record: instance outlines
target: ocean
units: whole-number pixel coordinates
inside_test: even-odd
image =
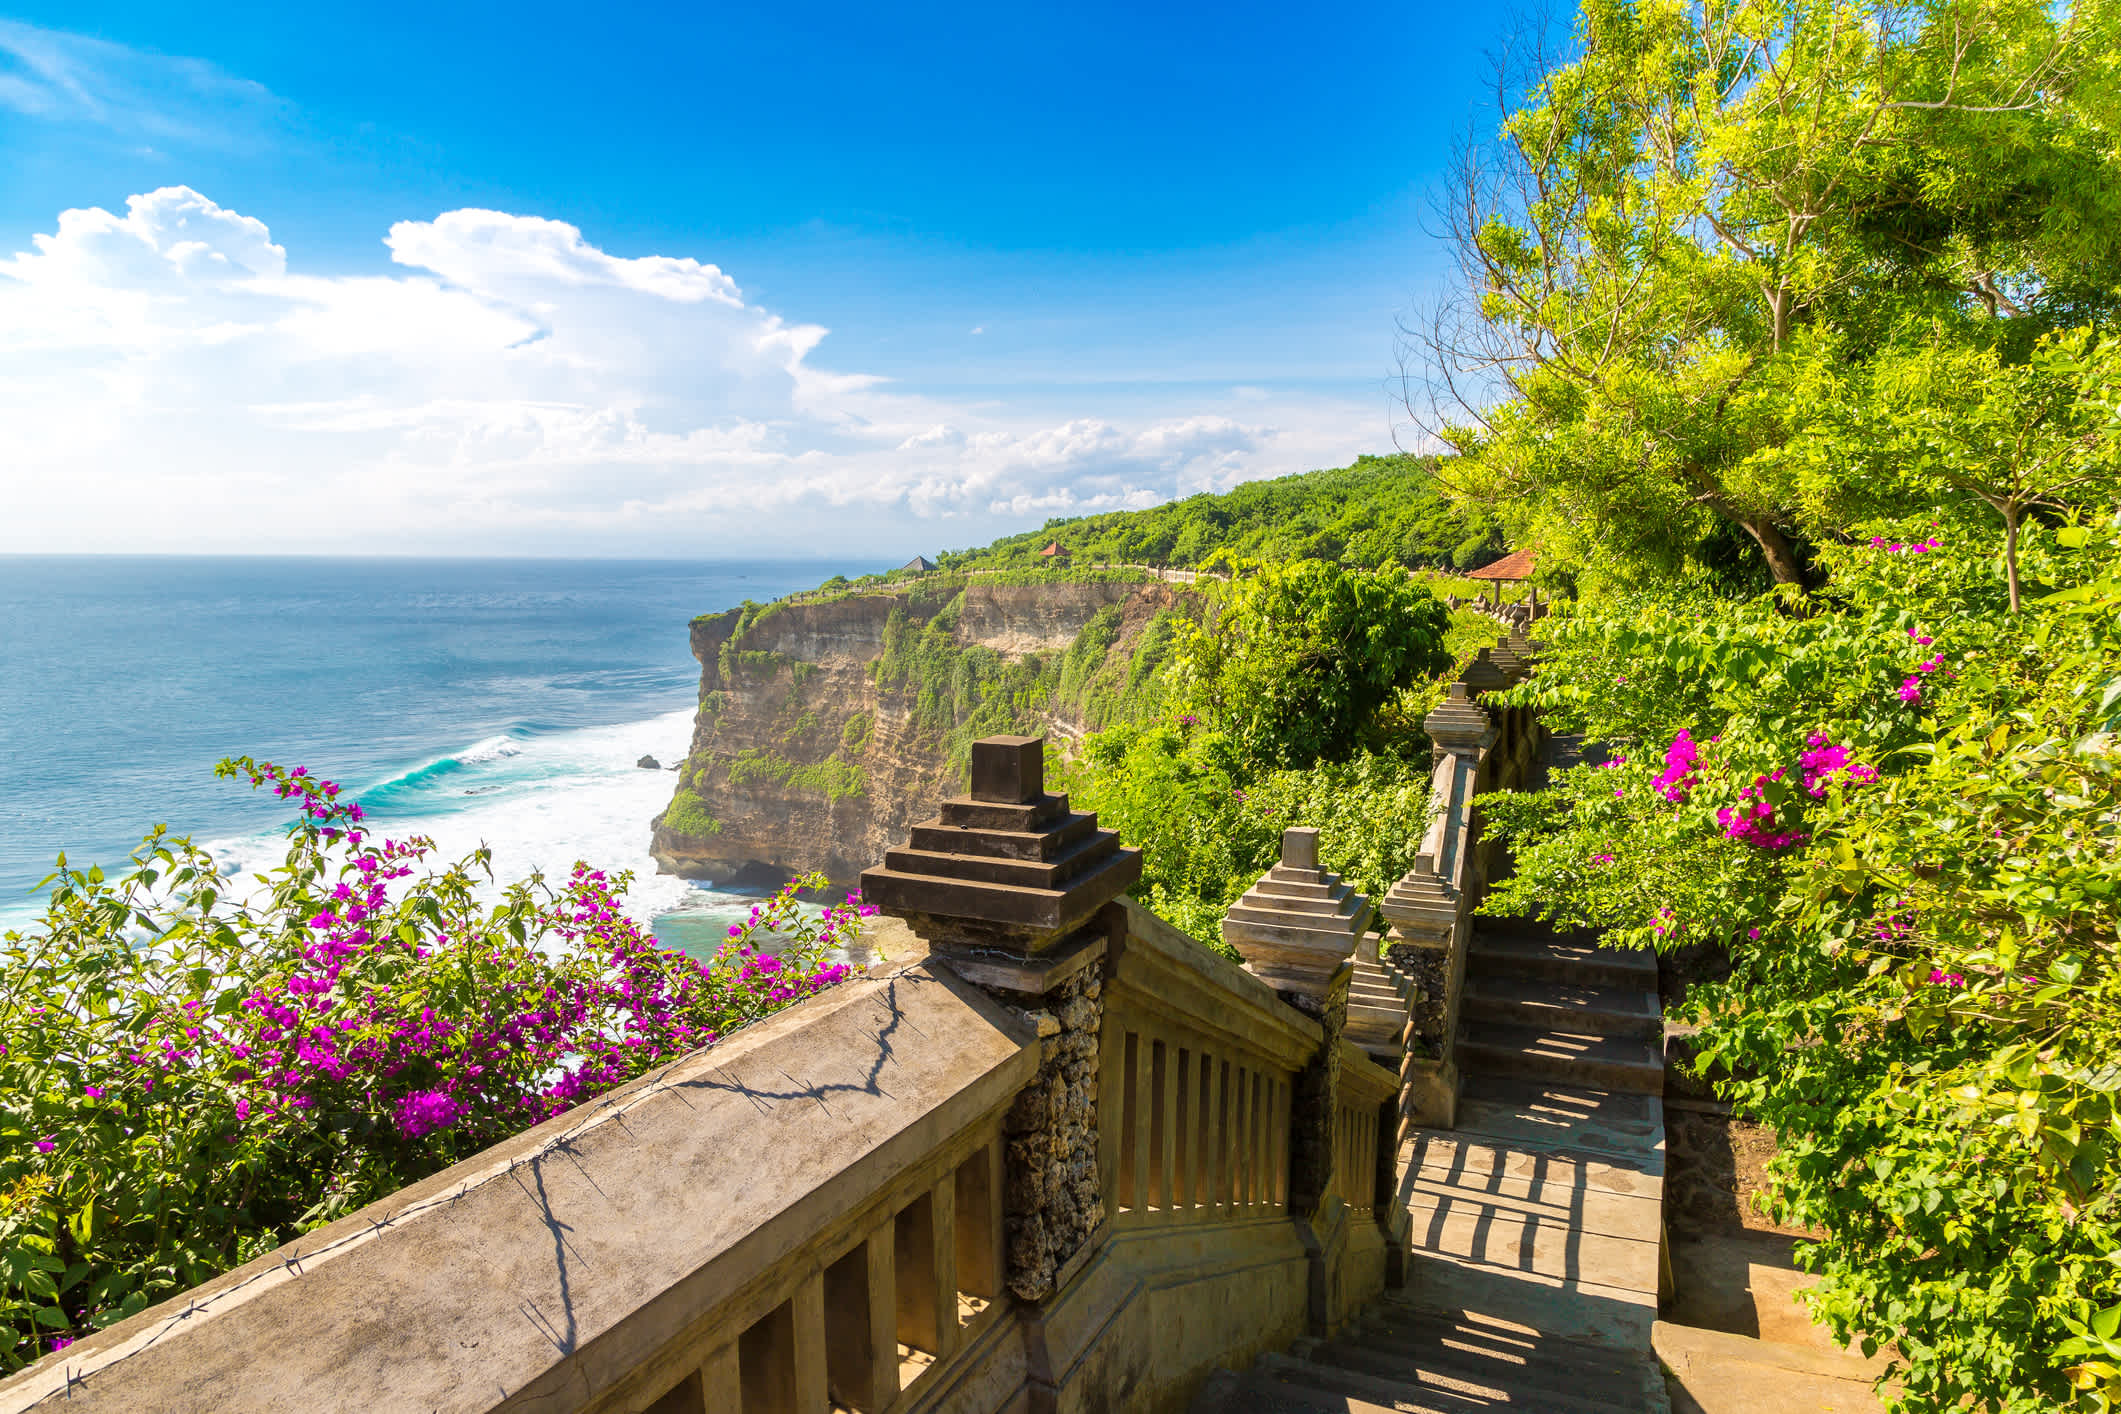
[[[121,866],[148,826],[164,822],[247,872],[278,860],[287,810],[278,800],[212,774],[216,760],[236,754],[300,765],[342,783],[387,833],[432,835],[445,859],[487,843],[498,879],[564,874],[576,859],[637,873],[628,906],[669,944],[706,954],[749,899],[657,873],[647,851],[650,819],[667,804],[675,776],[635,765],[644,754],[675,767],[688,746],[700,671],[688,652],[691,617],[884,567],[811,561],[608,561],[66,556],[0,558],[0,928],[23,926],[38,912],[34,887],[63,849],[70,863]]]

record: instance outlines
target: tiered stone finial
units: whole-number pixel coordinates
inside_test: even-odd
[[[1533,639],[1525,627],[1519,626],[1513,628],[1508,637],[1507,641],[1514,652],[1528,664],[1542,652],[1545,645],[1541,641]]]
[[[1529,666],[1524,657],[1517,649],[1516,642],[1523,632],[1521,626],[1513,624],[1503,639],[1491,648],[1482,650],[1482,655],[1490,661],[1504,676],[1512,684],[1520,682],[1529,675]]]
[[[1281,858],[1227,913],[1222,936],[1244,956],[1248,969],[1279,990],[1319,999],[1353,952],[1372,917],[1372,904],[1332,872],[1319,867],[1317,829],[1295,827],[1284,831]]]
[[[909,846],[888,851],[883,864],[860,875],[864,899],[905,920],[936,947],[1030,955],[1044,953],[1141,878],[1141,851],[1121,847],[1116,834],[1098,829],[1095,814],[1070,811],[1067,795],[1044,792],[1042,737],[992,737],[973,743],[969,794],[943,800],[938,816],[913,827]]]
[[[1459,681],[1465,684],[1473,694],[1499,690],[1511,685],[1511,678],[1495,660],[1492,649],[1484,647],[1479,650],[1475,658],[1460,675]]]
[[[1467,682],[1456,681],[1448,685],[1444,701],[1424,718],[1423,726],[1435,749],[1440,752],[1477,752],[1494,740],[1495,727],[1487,713],[1473,701]]]

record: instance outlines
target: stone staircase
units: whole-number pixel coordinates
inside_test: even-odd
[[[1556,1085],[1643,1094],[1661,1094],[1663,1086],[1662,1025],[1654,954],[1597,947],[1591,941],[1530,932],[1491,934],[1476,930],[1469,950],[1456,1053],[1461,1073],[1467,1076],[1519,1076]]]
[[[1415,1129],[1399,1154],[1400,1200],[1411,1220],[1413,1258],[1406,1288],[1375,1301],[1348,1330],[1263,1357],[1246,1373],[1219,1372],[1201,1391],[1192,1409],[1205,1411],[1412,1411],[1416,1414],[1460,1414],[1489,1409],[1660,1414],[1670,1408],[1650,1340],[1658,1308],[1664,1146],[1661,1028],[1654,955],[1596,947],[1591,940],[1505,923],[1471,939],[1456,1053],[1464,1081],[1455,1129]],[[1357,960],[1348,1034],[1369,1048],[1376,1025],[1357,1035],[1356,999],[1381,1010],[1407,989],[1393,968]]]
[[[1554,1414],[1600,1414],[1641,1407],[1641,1374],[1630,1361],[1594,1344],[1550,1338],[1532,1327],[1473,1315],[1457,1317],[1432,1313],[1400,1297],[1386,1297],[1372,1304],[1359,1321],[1331,1341],[1298,1341],[1288,1353],[1263,1356],[1247,1376],[1218,1371],[1202,1389],[1193,1409],[1253,1411],[1257,1414],[1308,1414],[1312,1412],[1456,1414],[1490,1408],[1550,1411]]]

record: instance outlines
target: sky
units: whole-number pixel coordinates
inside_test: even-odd
[[[1500,12],[1470,5],[454,6],[0,3],[0,552],[894,556],[971,545],[1057,517],[1130,507],[1393,450],[1397,322],[1433,293],[1445,270],[1427,212],[1456,141],[1478,122]]]

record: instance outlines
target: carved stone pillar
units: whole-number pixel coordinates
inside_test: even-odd
[[[908,846],[887,852],[884,864],[861,875],[863,898],[907,922],[942,963],[1012,1008],[1041,1039],[1040,1070],[1005,1115],[1004,1202],[1008,1287],[1020,1300],[1037,1301],[1053,1293],[1062,1270],[1104,1222],[1098,1163],[1097,1083],[1102,1005],[1102,969],[1117,910],[1105,908],[1141,876],[1141,855],[1097,827],[1095,814],[1070,811],[1067,797],[1043,790],[1043,737],[995,737],[973,744],[970,793],[943,801],[938,816],[914,827]]]
[[[1341,1042],[1346,1027],[1354,951],[1374,915],[1371,903],[1332,872],[1321,868],[1316,828],[1285,829],[1280,860],[1227,912],[1222,936],[1243,955],[1247,969],[1271,985],[1286,1003],[1319,1021],[1324,1035],[1320,1049],[1295,1077],[1291,1089],[1288,1213],[1298,1222],[1309,1258],[1311,1321],[1314,1334],[1328,1335],[1335,1313],[1333,1275],[1346,1239],[1344,1210],[1328,1207],[1334,1181],[1334,1128],[1338,1106]]]
[[[1284,1001],[1320,1021],[1326,1035],[1322,1050],[1296,1079],[1292,1093],[1290,1213],[1299,1217],[1315,1217],[1332,1183],[1332,1134],[1341,1037],[1345,1029],[1354,950],[1373,916],[1372,904],[1333,873],[1320,867],[1317,829],[1293,828],[1284,831],[1281,858],[1227,913],[1222,936],[1243,955],[1247,969],[1274,987]]]

